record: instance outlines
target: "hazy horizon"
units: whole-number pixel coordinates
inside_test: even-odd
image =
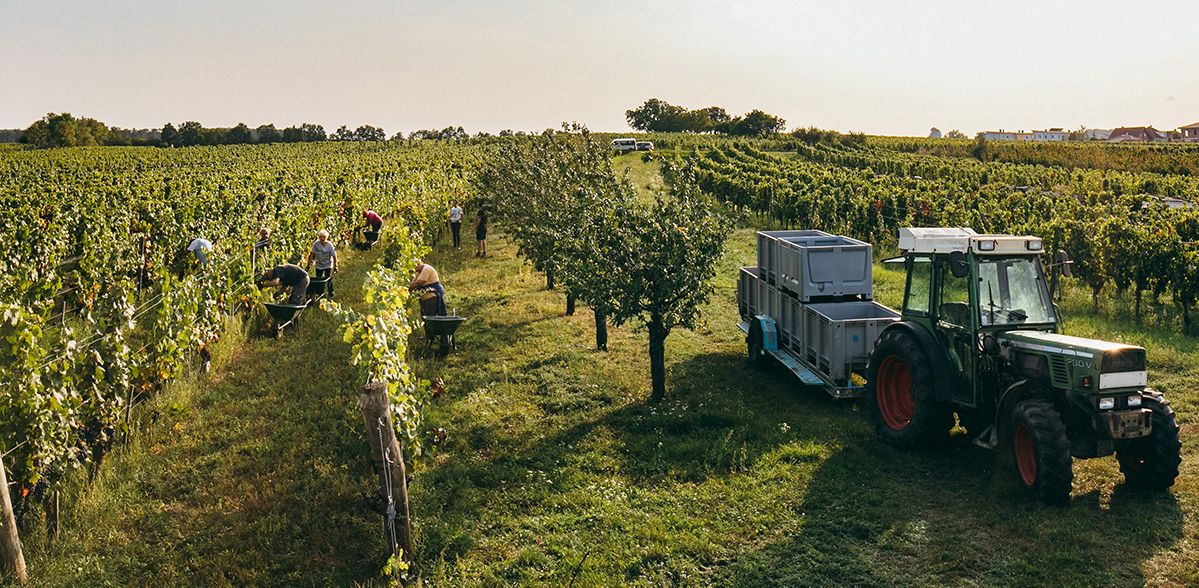
[[[661,1],[640,5],[567,2],[544,5],[528,1],[472,3],[455,0],[433,3],[352,2],[336,5],[308,1],[239,3],[226,0],[193,5],[136,0],[119,4],[0,0],[0,33],[7,41],[0,76],[11,83],[0,109],[0,128],[23,128],[49,112],[69,112],[126,128],[160,128],[164,123],[196,120],[207,126],[319,123],[328,130],[372,124],[394,132],[462,125],[469,131],[538,130],[577,120],[598,131],[628,131],[623,112],[652,97],[693,108],[718,105],[737,115],[757,107],[786,119],[788,129],[807,126],[890,135],[926,135],[930,127],[973,134],[981,130],[1153,125],[1162,131],[1199,121],[1199,78],[1189,73],[1199,61],[1199,38],[1174,25],[1195,13],[1189,4],[1175,1],[1133,6],[1118,2],[1014,2],[990,5],[922,0],[908,3],[710,2]]]

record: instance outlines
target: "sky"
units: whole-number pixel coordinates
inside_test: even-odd
[[[1186,1],[845,1],[474,1],[143,0],[115,1],[0,0],[0,128],[22,128],[49,112],[69,112],[128,129],[198,120],[206,126],[318,123],[330,130],[373,123],[389,132],[462,125],[469,131],[540,130],[574,120],[598,131],[627,131],[624,113],[652,96],[691,108],[721,105],[734,115],[758,108],[785,118],[788,128],[807,126],[890,135],[927,135],[930,127],[966,131],[1155,125],[1161,131],[1199,121],[1199,36],[1193,29],[1199,6]]]

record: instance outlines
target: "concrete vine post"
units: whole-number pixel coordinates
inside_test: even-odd
[[[27,580],[27,571],[8,488],[8,483],[2,457],[0,455],[0,505],[3,511],[0,515],[0,564],[5,574],[14,576],[18,582],[24,584]]]
[[[394,556],[396,552],[396,543],[402,550],[402,560],[411,563],[414,551],[411,529],[406,468],[398,439],[395,435],[386,383],[372,382],[363,386],[359,400],[359,407],[363,416],[366,436],[371,446],[372,459],[380,481],[379,495],[387,501],[389,511],[385,513],[385,540],[388,544],[389,553]]]

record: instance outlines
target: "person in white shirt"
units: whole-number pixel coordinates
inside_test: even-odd
[[[194,238],[187,247],[186,251],[193,253],[201,266],[207,265],[207,255],[212,252],[213,246],[211,242],[202,238]]]
[[[459,201],[455,201],[449,212],[449,222],[452,234],[453,245],[455,249],[460,249],[460,237],[461,223],[463,215],[463,210]]]
[[[332,274],[338,271],[338,263],[335,248],[329,240],[329,233],[325,230],[320,230],[317,234],[317,239],[314,243],[309,253],[306,265],[311,266],[315,260],[316,275],[317,279],[329,278],[326,284],[327,295],[332,299],[334,292]]]

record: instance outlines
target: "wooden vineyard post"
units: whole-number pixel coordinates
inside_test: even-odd
[[[377,495],[382,497],[386,505],[384,533],[390,555],[395,555],[397,546],[403,550],[402,559],[407,562],[412,562],[413,548],[409,508],[406,470],[399,442],[395,436],[386,384],[373,381],[363,386],[359,401],[359,406],[363,416],[366,436],[371,447],[372,459],[380,480],[380,487]]]
[[[0,457],[0,505],[3,511],[0,515],[0,565],[6,575],[11,574],[22,584],[27,581],[27,572],[20,541],[16,526],[16,522],[9,493],[7,477],[1,455]]]

